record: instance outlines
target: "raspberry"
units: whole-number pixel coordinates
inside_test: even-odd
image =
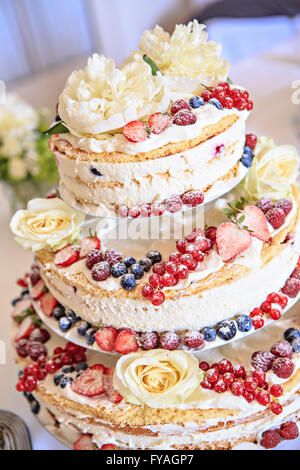
[[[47,342],[49,340],[50,336],[49,332],[46,329],[42,328],[35,328],[32,332],[29,337],[29,341],[32,342],[36,341],[41,343],[43,344]]]
[[[227,389],[228,388],[227,385],[221,377],[215,384],[214,383],[213,389],[215,392],[220,393],[224,393]]]
[[[276,356],[277,357],[282,357],[291,358],[293,353],[292,347],[288,341],[280,341],[276,343],[271,347],[270,352]]]
[[[176,246],[177,250],[181,253],[185,253],[187,246],[187,241],[185,239],[181,239],[176,242]],[[178,261],[179,262],[180,258]]]
[[[245,377],[246,373],[244,366],[243,366],[240,364],[235,364],[233,367],[233,373],[235,378],[241,378]]]
[[[269,404],[271,400],[270,395],[267,391],[263,390],[258,391],[258,392],[256,396],[256,400],[260,405],[265,406]]]
[[[295,278],[289,278],[286,282],[282,289],[281,289],[284,294],[291,298],[295,298],[298,294],[300,289],[300,280],[299,280]]]
[[[283,410],[282,405],[280,405],[280,403],[273,402],[270,407],[271,410],[273,414],[277,415],[281,414]]]
[[[258,385],[258,381],[253,377],[247,377],[244,382],[245,389],[250,392],[254,392],[257,389]]]
[[[94,280],[98,282],[99,281],[103,281],[107,279],[110,275],[111,271],[109,263],[107,261],[103,261],[94,265],[91,271],[91,275],[93,279]]]
[[[290,278],[295,279],[296,279],[300,280],[300,268],[298,267],[296,267],[290,276]]]
[[[174,115],[181,110],[185,109],[190,110],[190,106],[189,106],[188,102],[182,99],[174,102],[170,110],[171,114]]]
[[[199,363],[199,368],[205,371],[207,371],[209,368],[209,364],[207,362],[203,361]]]
[[[263,447],[267,449],[275,448],[281,441],[282,440],[280,434],[277,430],[267,430],[269,431],[265,431],[262,435],[262,438],[260,444]]]
[[[16,344],[16,349],[17,353],[20,357],[25,358],[28,356],[27,348],[28,344],[29,344],[27,339],[20,339]]]
[[[282,209],[286,217],[289,214],[292,209],[293,205],[292,201],[291,201],[287,199],[284,199],[277,201],[274,206],[275,208],[279,208]]]
[[[281,317],[281,312],[277,309],[271,309],[269,313],[270,318],[273,320],[279,320]]]
[[[268,198],[262,198],[257,202],[256,206],[263,211],[265,215],[269,210],[270,210],[273,208],[273,204],[271,200]]]
[[[185,193],[184,193],[181,199],[182,199],[183,204],[188,205],[189,205],[192,207],[194,207],[203,203],[204,199],[204,196],[202,192],[198,191],[189,191]]]
[[[181,264],[185,265],[188,269],[192,271],[196,269],[197,265],[197,261],[194,259],[192,255],[185,253],[187,254],[183,254],[180,259]]]
[[[296,423],[291,421],[292,422],[287,422],[282,424],[279,431],[282,438],[286,440],[291,440],[296,439],[299,435],[299,433],[298,428]]]
[[[233,370],[232,364],[229,360],[225,359],[222,359],[218,364],[218,369],[221,374],[225,374],[227,372],[232,372]]]
[[[277,384],[273,384],[270,388],[270,392],[272,396],[277,397],[281,396],[283,392],[283,389],[281,385]]]
[[[217,228],[213,226],[209,226],[205,231],[205,237],[213,241],[214,243],[216,240],[216,236]]]
[[[285,215],[284,211],[280,208],[277,208],[273,207],[275,208],[269,210],[266,214],[267,221],[271,224],[274,229],[278,229],[279,228],[284,224],[285,220]]]
[[[174,274],[175,273],[171,272],[167,269],[167,264],[169,263],[166,263],[166,265],[163,263],[158,263],[154,265],[152,270],[154,274],[156,274],[160,276],[162,276],[166,271],[170,273],[170,274]],[[174,262],[175,266],[177,265]]]
[[[147,350],[153,349],[157,347],[159,343],[159,337],[157,333],[155,332],[146,332],[142,334],[141,334],[139,338],[139,339],[142,349]]]
[[[177,349],[180,343],[180,339],[178,335],[174,332],[166,332],[162,334],[160,338],[160,346],[164,349],[173,350]]]
[[[176,280],[174,276],[172,274],[166,273],[161,277],[161,279],[162,285],[166,287],[170,287],[175,285],[176,284]]]
[[[265,351],[257,351],[253,353],[251,360],[251,364],[254,369],[261,369],[265,372],[266,372],[272,368],[272,365],[275,359],[275,357],[272,353]]]
[[[152,286],[148,284],[144,286],[143,287],[141,291],[141,292],[143,296],[143,297],[147,298],[151,298],[154,292],[154,290]]]
[[[196,330],[192,330],[187,332],[186,332],[183,339],[185,346],[192,349],[199,349],[204,343],[204,338],[202,334],[198,331]]]
[[[113,249],[108,249],[105,253],[105,261],[106,261],[111,265],[112,265],[121,261],[122,261],[122,256],[117,250]]]
[[[154,293],[151,298],[151,302],[154,306],[158,306],[162,304],[165,300],[165,296],[163,292],[154,292]]]
[[[245,145],[250,147],[253,151],[255,147],[257,142],[257,136],[251,133],[246,135]]]
[[[87,256],[86,261],[86,265],[89,270],[91,270],[95,264],[99,263],[99,262],[103,261],[103,255],[101,251],[96,249],[93,249]]]
[[[272,365],[272,369],[275,374],[279,377],[285,379],[289,378],[293,373],[294,369],[294,363],[289,358],[285,357],[278,357],[280,358],[276,358]]]
[[[47,356],[47,349],[42,343],[38,342],[29,342],[27,346],[27,352],[30,357],[33,361],[37,361],[41,356]]]
[[[181,264],[178,267],[177,275],[176,275],[178,279],[186,279],[188,277],[189,271],[187,267],[185,265]]]
[[[244,386],[241,382],[237,381],[235,381],[231,384],[230,388],[233,395],[237,396],[241,396],[244,392]]]
[[[166,210],[172,213],[174,213],[180,211],[182,208],[182,204],[183,206],[181,199],[179,195],[173,194],[175,195],[171,195],[165,202],[165,206]]]
[[[189,110],[185,109],[184,109],[177,112],[174,117],[174,124],[178,125],[179,126],[183,126],[190,125],[194,124],[197,120],[197,118],[195,114]]]

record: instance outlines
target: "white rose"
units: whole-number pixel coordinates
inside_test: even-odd
[[[114,386],[127,401],[134,404],[145,405],[155,408],[165,408],[175,406],[184,402],[195,390],[199,385],[203,378],[204,374],[199,368],[198,360],[192,355],[182,350],[169,351],[158,349],[129,354],[122,357],[117,362],[114,374]]]
[[[50,199],[34,199],[28,202],[27,210],[19,210],[12,218],[10,226],[17,242],[25,248],[35,252],[45,248],[56,250],[77,239],[83,222],[85,217],[84,215],[70,208],[60,198],[54,198]]]
[[[258,200],[263,196],[276,200],[287,197],[291,189],[291,184],[294,183],[299,173],[299,157],[296,150],[293,146],[287,145],[276,146],[273,139],[261,136],[258,140],[255,150],[255,156],[250,170],[242,184],[242,186],[249,197]]]

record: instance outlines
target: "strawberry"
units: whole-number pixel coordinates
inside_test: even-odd
[[[19,316],[28,309],[32,306],[32,300],[30,299],[25,299],[17,302],[11,314],[12,318],[15,318]]]
[[[102,329],[101,329],[96,333],[95,338],[96,341],[99,347],[104,351],[108,351],[110,352],[114,350],[116,338],[117,338],[118,333],[116,329],[112,327],[107,327]]]
[[[113,403],[119,403],[122,399],[123,398],[119,393],[113,386],[113,378],[114,368],[110,367],[111,368],[105,368],[104,373],[104,387],[109,400]]]
[[[78,260],[79,256],[79,252],[77,248],[73,245],[72,244],[68,244],[63,248],[58,251],[57,252],[54,259],[54,263],[59,266],[68,266],[72,264]]]
[[[77,379],[77,380],[72,383],[71,388],[75,393],[89,397],[99,396],[105,392],[104,385],[103,386],[104,379],[103,381],[104,366],[101,364],[95,364],[94,366],[90,367],[83,372]]]
[[[97,447],[96,446],[93,442],[91,438],[93,436],[90,434],[82,434],[82,435],[74,444],[73,449],[76,450],[96,450]]]
[[[31,288],[30,293],[31,297],[36,300],[36,299],[40,298],[43,293],[46,292],[47,288],[46,289],[45,283],[43,279],[41,279]]]
[[[139,347],[137,342],[136,339],[136,334],[134,331],[130,330],[122,330],[118,335],[115,344],[115,351],[121,354],[126,354],[130,353],[135,352],[137,351]]]
[[[55,306],[56,306],[58,302],[55,298],[50,292],[45,292],[40,298],[40,306],[43,313],[48,317],[50,317],[51,316]]]
[[[223,262],[227,262],[236,256],[244,251],[250,246],[251,242],[251,238],[250,234],[247,230],[239,228],[237,225],[231,222],[222,223],[217,229],[216,236],[216,241],[218,252]]]
[[[115,450],[118,448],[113,444],[104,444],[101,448],[100,450]]]
[[[159,134],[165,130],[167,128],[173,123],[173,118],[168,114],[163,114],[159,112],[152,114],[149,118],[148,124],[154,134]]]
[[[130,141],[133,142],[142,142],[146,140],[147,138],[147,127],[145,123],[144,122],[135,120],[136,121],[131,121],[129,122],[124,126],[122,131],[124,136]]]
[[[255,206],[250,205],[245,207],[243,214],[245,218],[242,224],[246,226],[251,230],[251,235],[265,242],[270,239],[270,234],[266,218],[262,210]]]
[[[31,316],[27,316],[23,321],[20,326],[17,334],[14,339],[14,340],[17,344],[18,340],[30,338],[29,337],[32,332],[36,327],[36,326],[32,321],[32,320]]]
[[[101,250],[101,243],[98,237],[87,237],[81,240],[79,256],[80,258],[84,258],[93,250]]]

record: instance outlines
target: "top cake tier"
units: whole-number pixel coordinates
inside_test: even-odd
[[[228,78],[229,63],[220,58],[221,46],[208,40],[203,26],[194,21],[186,25],[178,25],[171,36],[158,27],[143,34],[138,51],[133,51],[120,67],[116,67],[112,59],[94,54],[89,60],[86,68],[72,73],[59,99],[57,121],[51,130],[50,148],[54,151],[60,174],[60,195],[71,206],[90,215],[116,217],[158,216],[165,212],[177,212],[213,200],[231,189],[242,179],[251,163],[252,152],[246,141],[246,151],[243,156],[245,141],[245,122],[253,105],[246,90],[234,86]]]

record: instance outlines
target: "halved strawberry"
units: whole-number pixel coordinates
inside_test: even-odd
[[[115,368],[111,367],[109,368],[105,368],[104,373],[104,386],[108,399],[113,403],[119,403],[122,399],[123,398],[120,394],[113,386],[113,377],[114,369]]]
[[[58,302],[56,298],[49,292],[45,292],[40,298],[40,306],[43,313],[48,317],[50,317],[52,314],[54,308],[57,304]]]
[[[42,279],[40,279],[30,290],[30,294],[32,298],[36,300],[37,299],[45,292],[47,291],[44,280]]]
[[[115,346],[115,351],[121,354],[127,354],[132,352],[136,352],[138,350],[139,346],[136,339],[136,334],[134,331],[130,330],[122,330],[118,335],[116,339]]]
[[[145,123],[141,121],[135,120],[136,121],[131,121],[129,122],[124,126],[122,131],[124,136],[130,141],[135,142],[141,142],[146,140],[147,138],[147,127]]]
[[[250,234],[247,230],[239,228],[237,225],[231,222],[222,223],[217,229],[216,234],[216,241],[218,252],[223,262],[227,262],[229,261],[239,254],[246,250],[250,245],[252,240]]]
[[[78,248],[71,244],[68,244],[63,248],[58,251],[57,252],[54,259],[54,263],[59,266],[68,266],[72,264],[78,260],[79,256],[79,252]]]
[[[251,235],[265,242],[270,239],[270,234],[268,226],[266,217],[261,209],[255,206],[249,205],[244,208],[243,214],[245,218],[242,224],[246,226],[252,231]]]
[[[105,392],[103,381],[104,366],[101,364],[97,364],[87,369],[79,376],[77,380],[72,383],[71,388],[75,393],[89,397],[99,396]]]
[[[27,316],[23,321],[20,326],[17,334],[14,339],[15,342],[17,342],[22,339],[27,339],[35,328],[36,328],[36,326],[33,322],[31,316]]]
[[[104,351],[108,351],[110,352],[114,350],[116,338],[117,338],[118,333],[116,329],[112,327],[107,327],[102,329],[101,329],[96,333],[95,338],[95,339],[99,347]]]
[[[32,300],[30,299],[23,299],[25,300],[21,300],[16,303],[14,309],[11,314],[12,318],[18,317],[19,316],[28,309],[32,306]]]
[[[95,249],[100,250],[101,250],[101,243],[98,237],[87,237],[81,240],[79,256],[81,258],[85,258],[88,254],[91,251]]]
[[[159,134],[162,132],[172,124],[173,124],[173,117],[168,114],[163,114],[159,112],[158,112],[151,115],[148,122],[152,132],[155,134]]]
[[[104,444],[101,448],[100,450],[116,450],[117,448],[114,444],[110,444],[111,443],[107,444]]]
[[[97,447],[93,442],[91,438],[93,436],[90,434],[83,434],[74,444],[73,449],[76,450],[95,450],[98,448]]]

